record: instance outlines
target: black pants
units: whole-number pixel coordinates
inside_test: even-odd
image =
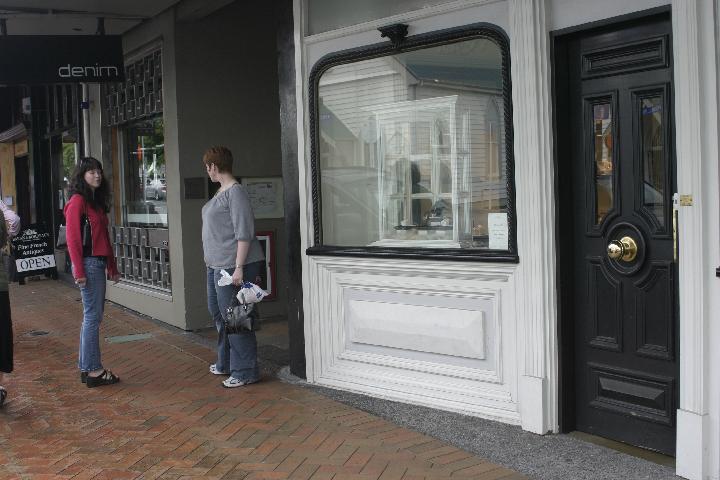
[[[13,340],[12,325],[10,313],[10,301],[8,292],[0,292],[0,372],[9,373],[13,371]]]

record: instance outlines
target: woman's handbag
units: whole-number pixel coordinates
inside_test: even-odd
[[[229,334],[233,334],[260,330],[261,326],[254,304],[248,303],[241,303],[234,294],[230,305],[226,308],[226,314],[224,320],[226,332]]]
[[[67,246],[66,229],[66,225],[62,224],[59,227],[58,233],[57,237],[56,248],[64,248]]]
[[[85,212],[81,217],[81,238],[84,255],[92,253],[92,232],[89,218]],[[67,246],[67,238],[66,225],[60,225],[56,244],[57,248],[63,248]]]

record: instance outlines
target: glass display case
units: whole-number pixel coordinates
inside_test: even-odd
[[[469,151],[466,144],[468,123],[466,114],[457,111],[457,95],[435,98],[398,102],[372,107],[379,139],[377,143],[378,153],[379,228],[380,239],[372,244],[378,246],[416,246],[457,248],[464,242],[470,241],[471,234],[468,218],[469,185],[468,172]]]

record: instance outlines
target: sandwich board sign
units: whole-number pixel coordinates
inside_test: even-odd
[[[20,234],[12,239],[16,270],[20,274],[26,274],[29,272],[42,271],[50,269],[54,269],[56,265],[51,235],[42,224],[32,224],[21,230]]]

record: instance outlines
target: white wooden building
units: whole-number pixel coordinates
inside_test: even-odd
[[[676,456],[677,474],[690,479],[718,478],[720,470],[720,382],[712,367],[720,365],[718,312],[720,305],[720,214],[718,192],[718,5],[710,1],[471,0],[461,1],[342,2],[294,0],[305,344],[308,381],[331,387],[495,419],[539,434],[580,430]]]

